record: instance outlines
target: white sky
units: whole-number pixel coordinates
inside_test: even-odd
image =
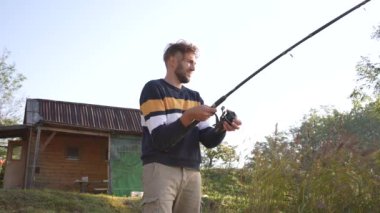
[[[210,105],[275,56],[316,29],[360,2],[359,0],[269,0],[263,1],[243,0],[229,1],[223,0],[197,1],[151,0],[144,1],[120,0],[67,0],[63,1],[37,0],[2,0],[0,4],[0,48],[11,51],[10,62],[14,62],[18,71],[27,77],[21,94],[29,98],[38,98],[132,108],[138,108],[140,91],[147,80],[165,77],[165,70],[162,55],[167,44],[182,39],[195,43],[201,49],[198,64],[191,82],[187,86],[200,92],[206,103]],[[240,149],[251,149],[255,141],[262,140],[274,130],[275,123],[279,123],[280,130],[286,130],[290,126],[295,126],[310,109],[329,104],[340,110],[348,110],[352,107],[348,97],[355,85],[355,66],[362,56],[376,57],[379,53],[379,42],[369,38],[375,27],[380,24],[380,0],[373,0],[294,49],[291,53],[281,58],[243,86],[228,98],[222,105],[235,111],[244,123],[240,131],[227,134],[226,141],[234,145],[241,144]]]

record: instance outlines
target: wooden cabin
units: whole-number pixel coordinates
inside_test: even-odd
[[[23,124],[12,126],[0,126],[0,139],[8,140],[8,147],[3,184],[4,189],[21,188],[25,189],[36,188],[44,188],[86,192],[100,192],[123,196],[132,194],[130,192],[142,191],[141,181],[142,165],[140,158],[142,133],[140,111],[136,109],[114,107],[89,104],[40,99],[27,99]]]

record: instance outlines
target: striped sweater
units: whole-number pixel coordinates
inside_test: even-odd
[[[156,162],[171,166],[185,167],[199,169],[201,161],[200,142],[207,148],[213,148],[220,144],[225,137],[225,133],[219,133],[206,121],[199,122],[195,128],[188,129],[181,123],[180,118],[184,111],[195,106],[203,105],[203,101],[198,92],[189,89],[183,86],[179,89],[169,84],[162,78],[157,80],[152,80],[146,83],[141,93],[140,100],[141,119],[143,129],[142,150],[142,154],[141,158],[144,165],[149,163]],[[183,136],[182,140],[177,140]]]

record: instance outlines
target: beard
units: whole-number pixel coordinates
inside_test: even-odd
[[[186,71],[181,63],[180,63],[175,70],[175,74],[180,83],[187,83],[191,80],[187,77],[186,72]]]

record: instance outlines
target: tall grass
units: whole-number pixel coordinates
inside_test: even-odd
[[[310,158],[306,158],[307,153],[288,146],[278,146],[275,150],[256,150],[254,168],[207,171],[206,176],[204,191],[212,195],[212,199],[208,198],[207,207],[207,212],[335,212],[380,212],[380,178],[379,174],[380,150],[367,155],[356,153],[343,147],[330,146],[325,153]],[[310,161],[306,165],[305,160]]]

